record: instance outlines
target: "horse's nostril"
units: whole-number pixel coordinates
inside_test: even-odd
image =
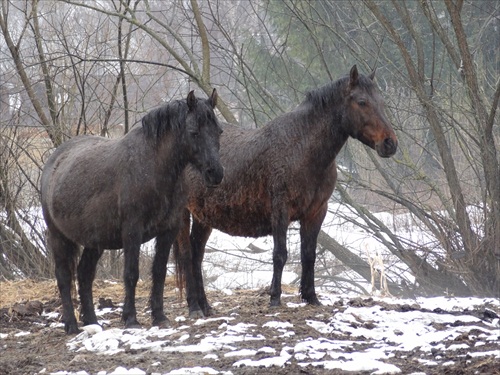
[[[223,170],[224,169],[220,168],[211,167],[206,169],[204,174],[205,176],[206,181],[211,185],[219,185],[223,178]]]
[[[395,153],[397,146],[396,142],[391,138],[386,138],[384,141],[384,146],[388,152]]]
[[[209,179],[212,184],[215,179],[216,179],[216,172],[215,168],[208,168],[205,173],[206,173],[206,177]]]
[[[389,137],[384,139],[380,146],[377,150],[380,156],[385,157],[389,157],[395,154],[397,149],[397,141],[396,141],[392,138]]]

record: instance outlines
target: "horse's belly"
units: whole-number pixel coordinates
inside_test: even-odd
[[[250,211],[246,210],[241,207],[222,207],[213,205],[211,206],[206,206],[206,209],[200,209],[196,207],[191,210],[196,219],[208,226],[234,236],[253,237],[260,237],[272,234],[272,229],[270,215],[265,210],[257,211]]]
[[[84,247],[106,249],[119,249],[123,247],[121,229],[119,224],[110,221],[106,222],[101,222],[97,220],[89,222],[90,221],[83,221],[78,218],[73,219],[56,220],[56,225],[59,231],[72,241]]]
[[[56,225],[59,231],[72,241],[82,246],[90,248],[109,249],[120,249],[124,247],[124,243],[128,234],[123,230],[123,223],[116,216],[113,218],[107,218],[101,221],[97,220],[92,222],[88,220],[84,221],[78,218],[71,220],[57,220]],[[138,237],[141,243],[145,243],[174,226],[173,220],[162,219],[148,222],[146,227],[141,225],[134,227],[135,232],[129,235]]]
[[[225,194],[227,196],[210,195],[206,194],[202,199],[191,199],[188,207],[190,211],[197,220],[210,227],[231,235],[249,237],[260,237],[272,234],[272,214],[271,201],[270,197],[245,197],[241,199],[236,195]],[[312,213],[311,210],[316,211],[325,204],[324,199],[320,200],[312,194],[301,193],[296,196],[285,195],[285,199],[286,212],[288,224],[294,221],[300,220]],[[224,195],[220,189],[219,194]]]

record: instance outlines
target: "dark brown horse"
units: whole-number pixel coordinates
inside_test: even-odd
[[[337,176],[335,158],[350,136],[376,150],[380,157],[391,157],[397,150],[397,138],[384,112],[384,103],[373,81],[374,71],[368,76],[359,75],[357,68],[353,66],[349,75],[318,89],[311,91],[297,108],[276,118],[263,127],[255,130],[247,130],[229,125],[224,127],[220,152],[225,171],[224,181],[216,189],[207,189],[195,173],[188,172],[190,191],[187,206],[194,220],[189,234],[189,212],[185,212],[183,225],[174,245],[177,262],[178,279],[181,285],[185,278],[187,299],[191,316],[210,315],[210,308],[204,292],[201,268],[206,243],[213,227],[231,235],[255,237],[272,234],[274,242],[273,259],[273,275],[270,292],[272,306],[280,305],[282,271],[287,259],[286,236],[288,226],[293,221],[300,221],[302,275],[300,289],[302,299],[311,304],[319,304],[314,285],[314,272],[317,238],[327,210],[328,201],[334,189]]]
[[[208,100],[198,100],[191,91],[186,100],[179,100],[149,112],[142,120],[142,126],[137,126],[121,139],[113,140],[95,136],[78,136],[66,142],[56,149],[44,166],[41,184],[41,198],[44,217],[48,228],[47,235],[48,245],[54,256],[56,277],[63,305],[63,317],[67,334],[79,332],[71,298],[71,288],[80,246],[85,247],[76,270],[81,304],[81,319],[84,325],[98,324],[93,305],[92,286],[98,261],[104,249],[124,249],[124,280],[126,293],[122,316],[126,327],[136,327],[135,289],[139,274],[139,253],[141,244],[156,237],[156,251],[152,271],[153,284],[150,301],[154,326],[168,322],[163,310],[163,291],[167,262],[171,246],[178,232],[181,214],[186,205],[187,190],[184,184],[184,171],[188,163],[193,164],[203,186],[214,186],[220,183],[223,177],[223,171],[219,157],[219,139],[222,131],[213,110],[216,104],[217,94],[215,89]]]

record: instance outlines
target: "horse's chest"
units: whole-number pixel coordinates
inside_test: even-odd
[[[153,199],[146,206],[143,213],[144,217],[144,222],[149,223],[148,228],[159,228],[157,230],[168,229],[178,223],[180,215],[180,213],[185,206],[186,202],[186,195],[178,190],[171,194],[157,197],[157,199]]]
[[[293,181],[296,182],[287,186],[287,204],[290,221],[300,220],[304,217],[313,215],[324,206],[330,197],[335,187],[335,171],[329,170],[323,173],[315,175],[304,174],[296,177]]]

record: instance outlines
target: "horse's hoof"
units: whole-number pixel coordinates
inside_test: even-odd
[[[78,334],[82,332],[77,326],[72,326],[70,327],[65,327],[65,330],[66,334],[70,335],[71,334]]]
[[[206,317],[202,310],[194,310],[189,312],[189,318],[192,319],[204,319]]]
[[[280,307],[281,305],[280,298],[271,298],[270,305],[271,309],[272,308]]]
[[[83,324],[83,326],[94,325],[99,325],[98,321],[97,320],[97,319],[93,320],[81,320]]]
[[[308,298],[303,298],[304,301],[310,305],[316,306],[320,306],[322,305],[320,301],[318,299],[316,295],[313,296]]]
[[[161,328],[167,328],[171,326],[169,319],[165,317],[164,317],[160,319],[154,319],[152,325]]]
[[[217,312],[207,303],[200,303],[201,309],[205,317],[211,316],[215,314]]]
[[[204,309],[203,311],[206,317],[215,315],[216,313],[216,312],[213,308],[209,307],[207,308],[209,309]]]
[[[138,329],[142,328],[142,326],[138,321],[134,319],[135,320],[129,321],[128,320],[125,324],[125,329]]]
[[[96,316],[94,311],[88,312],[81,311],[80,314],[79,319],[83,324],[83,326],[95,324],[98,324],[97,316]]]
[[[78,328],[78,324],[76,323],[76,319],[73,321],[65,323],[65,330],[66,334],[77,334],[81,332],[82,331]]]

